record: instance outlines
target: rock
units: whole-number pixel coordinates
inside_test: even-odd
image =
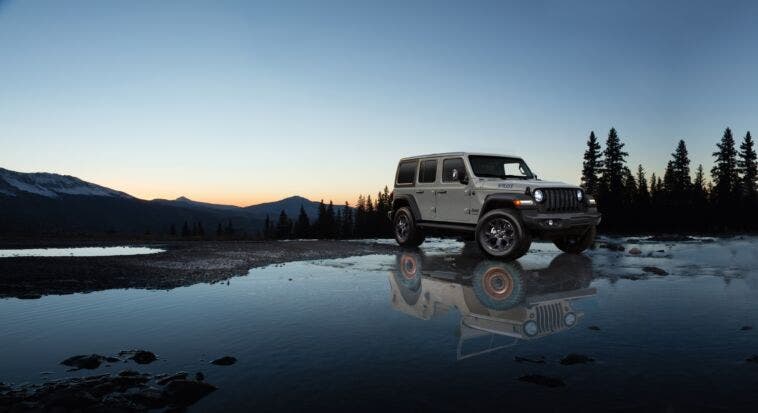
[[[620,277],[620,278],[635,281],[639,280],[644,279],[644,276],[638,275],[625,275]]]
[[[660,250],[655,251],[658,253],[665,253],[665,250],[662,249]]]
[[[31,386],[20,386],[0,394],[0,411],[144,411],[152,409],[184,409],[211,392],[216,390],[215,386],[204,382],[181,379],[173,380],[163,387],[151,386],[147,384],[154,378],[149,374],[136,372],[132,370],[126,370],[116,375],[107,374],[94,376],[68,378]],[[165,377],[180,377],[182,372],[173,375]]]
[[[543,356],[539,356],[536,358],[531,358],[518,356],[514,356],[514,361],[521,363],[525,363],[544,364],[545,362],[545,357]]]
[[[160,385],[165,385],[174,380],[182,380],[187,379],[188,375],[188,373],[184,372],[179,372],[175,374],[161,379],[156,382]]]
[[[605,248],[610,250],[613,251],[617,251],[622,252],[626,249],[623,245],[616,243],[611,242],[607,242],[603,244],[602,243],[601,248]]]
[[[634,255],[639,255],[643,252],[639,249],[640,248],[634,247],[629,250],[629,254]]]
[[[649,273],[654,273],[652,274],[663,276],[668,275],[668,272],[660,268],[652,266],[646,266],[648,267],[643,267],[642,271]]]
[[[196,372],[195,377],[196,380],[199,381],[204,381],[205,377],[203,373],[201,372]]]
[[[746,331],[753,330],[751,329],[754,327],[750,326],[745,325],[747,326],[743,326],[739,329],[742,331]]]
[[[233,364],[236,363],[237,359],[233,357],[229,356],[225,356],[223,357],[222,357],[212,361],[211,364],[222,366],[228,366]]]
[[[587,327],[589,330],[597,331],[600,331],[601,329],[601,328],[595,325],[592,325]]]
[[[106,358],[107,357],[95,354],[90,355],[79,355],[70,357],[60,363],[63,365],[74,367],[75,370],[86,369],[95,369],[99,367]]]
[[[560,364],[565,365],[583,364],[590,363],[596,361],[592,358],[581,354],[571,353],[565,357],[560,360]]]
[[[552,377],[536,374],[531,374],[527,375],[524,375],[518,378],[519,381],[535,384],[552,388],[565,386],[565,382],[561,379],[556,377]]]
[[[758,363],[758,355],[755,355],[755,354],[745,359],[746,362],[753,363]]]
[[[130,355],[129,359],[133,360],[138,364],[149,364],[158,359],[155,354],[149,351],[143,350],[126,350],[120,352],[119,355],[122,356]]]
[[[217,389],[216,387],[210,384],[203,382],[187,380],[175,380],[168,383],[164,390],[164,394],[168,397],[170,404],[177,406],[186,406],[194,403],[198,400]]]
[[[18,295],[17,296],[18,299],[28,300],[39,299],[43,296],[37,293],[23,293]]]

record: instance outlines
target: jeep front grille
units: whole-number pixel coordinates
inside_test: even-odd
[[[544,207],[547,212],[574,212],[582,210],[582,203],[576,199],[576,189],[564,188],[554,188],[552,189],[542,189],[545,196]]]
[[[536,308],[536,319],[540,333],[545,333],[554,331],[563,327],[563,310],[560,303],[551,303],[553,304],[538,305]]]

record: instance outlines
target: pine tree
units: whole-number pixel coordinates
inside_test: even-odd
[[[602,173],[599,182],[599,204],[602,212],[606,214],[608,226],[612,228],[615,225],[620,225],[622,216],[621,211],[628,194],[624,189],[625,174],[625,157],[629,155],[623,151],[624,145],[619,138],[616,129],[611,127],[605,147]]]
[[[587,144],[587,148],[584,154],[584,158],[581,181],[582,183],[582,187],[588,194],[597,195],[598,189],[598,174],[600,173],[602,166],[601,155],[602,157],[601,147],[593,131],[591,131]]]
[[[730,128],[726,128],[721,140],[717,145],[718,150],[712,154],[716,159],[711,171],[712,177],[715,184],[713,194],[716,202],[721,204],[733,202],[737,199],[739,176],[737,171],[737,167],[735,143]]]
[[[304,209],[303,205],[301,204],[297,222],[296,222],[294,231],[296,237],[302,239],[310,237],[310,223],[309,218]]]
[[[322,198],[319,205],[317,220],[315,226],[314,237],[320,239],[326,238],[329,236],[327,235],[328,221],[326,207]]]
[[[631,171],[628,167],[624,166],[623,171],[623,179],[624,197],[623,202],[627,205],[632,205],[634,202],[638,191],[637,184],[635,180],[634,176]]]
[[[672,175],[671,180],[672,187],[668,189],[673,200],[679,202],[683,202],[688,200],[691,188],[690,165],[690,161],[688,157],[688,152],[684,140],[680,140],[675,151],[672,155],[673,159],[671,162],[671,171]]]
[[[230,236],[234,234],[235,232],[235,230],[233,226],[232,221],[233,220],[229,219],[227,225],[225,229],[225,233]]]
[[[638,185],[636,195],[636,202],[642,206],[648,205],[650,202],[650,194],[646,177],[644,169],[640,163],[637,172],[637,181]]]
[[[205,232],[202,222],[198,221],[197,226],[197,235],[204,239],[205,236]]]
[[[172,223],[170,226],[169,231],[169,235],[174,236],[176,236],[176,228],[174,224]]]
[[[651,203],[656,204],[658,201],[659,203],[660,195],[658,192],[657,182],[657,178],[655,172],[651,173],[650,181],[650,185],[649,189],[650,193]]]
[[[223,235],[223,231],[222,224],[219,222],[217,227],[216,234],[217,237],[221,237]]]
[[[693,202],[697,205],[702,205],[706,203],[707,199],[707,194],[705,185],[705,181],[704,172],[702,164],[699,164],[696,173],[695,178],[692,185],[692,194]]]
[[[343,219],[342,226],[341,230],[342,238],[353,238],[353,212],[348,202],[346,201],[344,206],[343,213]]]
[[[353,232],[354,236],[361,238],[365,237],[366,233],[366,222],[365,218],[366,212],[366,206],[365,199],[361,193],[357,200],[355,213],[354,226]]]
[[[375,221],[374,217],[375,211],[374,204],[372,200],[371,195],[367,195],[366,202],[365,233],[366,237],[375,237],[377,233],[375,226],[374,227]]]
[[[187,221],[184,221],[184,223],[182,227],[181,235],[182,237],[186,237],[190,236],[190,229]]]
[[[336,219],[334,206],[332,200],[330,200],[328,205],[326,209],[326,226],[325,237],[331,239],[336,238]]]
[[[290,237],[292,225],[291,221],[288,217],[284,209],[282,209],[279,215],[279,218],[277,222],[276,229],[276,239],[286,239]]]
[[[754,142],[748,130],[740,146],[739,157],[737,163],[739,175],[741,173],[741,184],[743,197],[749,204],[756,201],[758,170],[757,172],[756,153],[754,146]]]

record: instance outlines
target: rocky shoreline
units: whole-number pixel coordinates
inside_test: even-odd
[[[211,241],[142,243],[114,242],[108,245],[124,245],[152,247],[166,249],[163,253],[147,255],[97,257],[20,257],[0,258],[0,298],[12,297],[30,299],[38,298],[44,295],[66,294],[124,288],[157,289],[168,289],[200,283],[214,283],[236,276],[246,274],[251,268],[293,261],[327,259],[376,254],[391,254],[397,251],[397,246],[362,242],[314,240],[280,242],[274,241],[255,242],[251,241]],[[93,246],[90,241],[63,241],[34,244],[26,242],[6,241],[0,243],[0,248],[74,247]]]
[[[141,373],[132,369],[125,369],[118,373],[67,378],[49,381],[39,384],[26,384],[15,386],[0,384],[0,412],[51,411],[145,411],[157,409],[166,409],[166,411],[181,411],[218,389],[215,385],[206,382],[203,372],[196,372],[192,379],[187,372],[168,373],[157,374]],[[82,369],[93,370],[99,368],[102,363],[111,363],[132,361],[138,364],[148,364],[157,359],[154,353],[144,350],[123,351],[117,356],[104,356],[96,354],[72,356],[61,362],[62,365],[73,367],[71,371]]]

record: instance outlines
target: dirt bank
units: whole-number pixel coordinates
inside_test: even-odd
[[[0,258],[0,297],[37,298],[42,295],[87,292],[119,288],[167,289],[205,282],[216,282],[238,275],[245,275],[250,268],[292,261],[325,259],[374,254],[391,254],[397,250],[397,246],[343,241],[232,242],[199,241],[193,242],[148,243],[131,244],[122,242],[118,245],[148,246],[166,249],[166,252],[152,255],[100,257],[24,257]],[[45,246],[87,246],[87,243],[72,242]],[[39,247],[27,244],[26,248]]]

